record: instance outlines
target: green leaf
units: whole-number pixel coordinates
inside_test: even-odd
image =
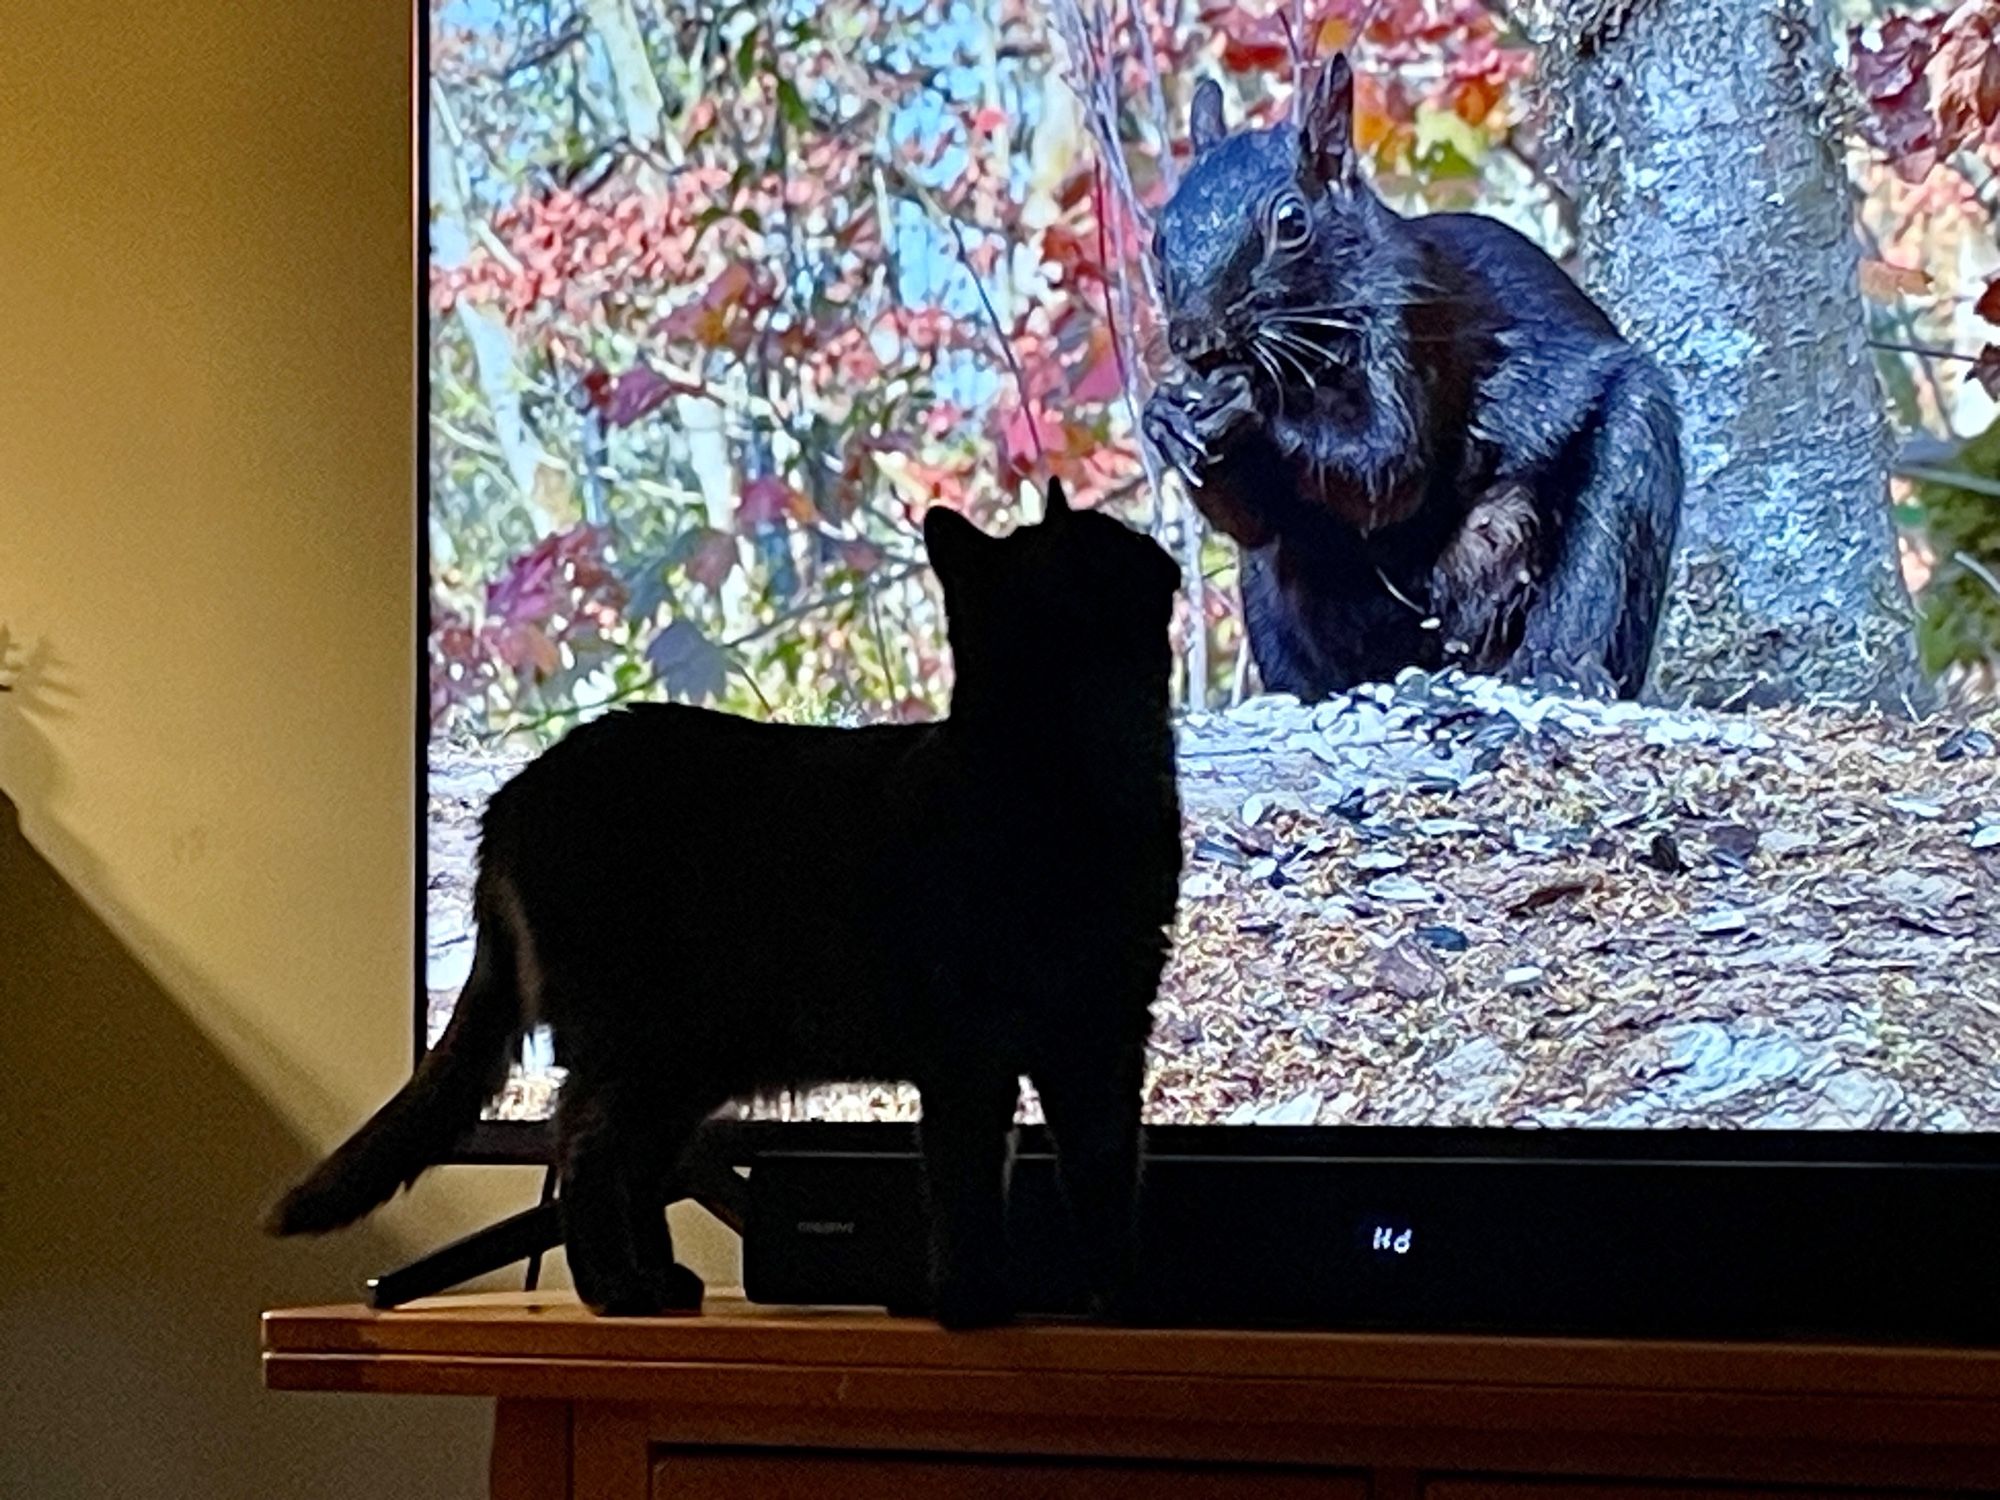
[[[805,131],[811,128],[811,117],[802,96],[794,83],[788,78],[780,77],[777,87],[778,102],[782,117],[794,130]]]
[[[744,36],[736,54],[735,67],[739,82],[747,84],[755,74],[757,63],[757,45],[760,34],[754,25]]]
[[[1415,159],[1426,174],[1435,179],[1476,177],[1489,148],[1487,137],[1454,112],[1425,105],[1418,108],[1415,121]]]
[[[641,659],[628,657],[617,664],[613,671],[614,690],[621,695],[631,695],[636,693],[644,686],[650,675],[645,663]]]

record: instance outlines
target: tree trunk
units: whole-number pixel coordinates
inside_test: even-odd
[[[476,382],[511,480],[539,535],[548,535],[556,523],[538,501],[537,478],[546,453],[524,413],[513,340],[504,320],[490,310],[461,297],[454,313],[473,355]],[[428,127],[430,158],[430,249],[433,268],[451,269],[464,265],[471,255],[473,232],[457,150],[458,134],[441,87],[432,82]]]
[[[669,162],[677,164],[681,158],[680,143],[666,127],[664,96],[650,60],[643,31],[630,0],[587,0],[586,10],[611,63],[620,114],[628,138],[636,144],[663,152]]]
[[[1923,695],[1887,495],[1890,437],[1866,337],[1852,199],[1837,132],[1825,123],[1838,70],[1817,0],[1552,0],[1544,76],[1558,141],[1579,188],[1583,282],[1626,332],[1658,358],[1676,387],[1690,484],[1652,675],[1659,696],[1711,705],[1816,700],[1908,705]]]

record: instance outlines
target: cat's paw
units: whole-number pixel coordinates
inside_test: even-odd
[[[938,1323],[948,1330],[963,1331],[1000,1326],[1012,1321],[1015,1315],[1012,1296],[1003,1279],[996,1275],[975,1275],[948,1276],[940,1280],[933,1297],[933,1315]]]
[[[700,1278],[686,1267],[675,1263],[659,1268],[606,1274],[576,1274],[578,1296],[598,1315],[610,1317],[651,1317],[699,1313],[706,1289]]]
[[[594,1314],[604,1317],[623,1318],[663,1316],[668,1310],[656,1290],[639,1280],[630,1283],[594,1288],[587,1292],[579,1288],[578,1295]]]
[[[1092,1295],[1088,1309],[1093,1319],[1113,1326],[1134,1327],[1155,1327],[1159,1317],[1150,1302],[1137,1287],[1128,1285],[1115,1290]]]
[[[699,1276],[687,1267],[678,1263],[673,1263],[661,1269],[648,1272],[645,1279],[649,1288],[656,1296],[663,1311],[673,1313],[697,1313],[701,1310],[705,1294],[705,1285]]]

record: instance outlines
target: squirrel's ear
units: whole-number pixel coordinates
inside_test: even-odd
[[[1045,497],[1044,522],[1059,521],[1070,514],[1070,506],[1068,502],[1065,488],[1059,478],[1052,477],[1048,484]]]
[[[1352,135],[1354,85],[1352,71],[1344,53],[1336,54],[1320,71],[1306,99],[1299,125],[1299,142],[1302,176],[1317,187],[1350,185],[1355,174]]]
[[[1222,91],[1215,78],[1206,78],[1198,85],[1192,102],[1190,128],[1191,144],[1196,155],[1203,153],[1221,141],[1227,133],[1226,129]]]

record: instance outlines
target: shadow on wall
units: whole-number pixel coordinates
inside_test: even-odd
[[[172,999],[23,836],[15,800],[0,794],[0,1201],[0,1495],[47,1500],[123,1494],[210,1500],[372,1496],[466,1497],[483,1492],[485,1402],[278,1395],[259,1387],[256,1316],[268,1304],[353,1300],[352,1265],[395,1263],[398,1247],[363,1227],[336,1244],[267,1241],[254,1228],[259,1209],[284,1181],[307,1165],[307,1150],[216,1052]],[[58,767],[24,706],[60,714],[60,695],[17,677],[15,691],[0,695],[0,775],[7,793],[32,809],[58,790]]]

